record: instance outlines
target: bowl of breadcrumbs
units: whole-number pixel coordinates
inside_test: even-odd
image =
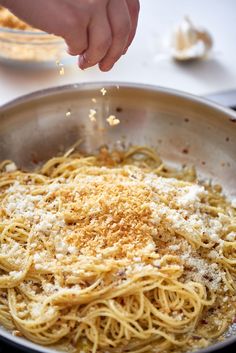
[[[50,34],[48,34],[32,27],[26,23],[19,19],[6,8],[0,7],[0,61],[7,63],[49,63],[61,60],[65,53],[65,45],[63,39]]]

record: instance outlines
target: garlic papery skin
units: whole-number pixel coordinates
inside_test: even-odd
[[[203,29],[197,28],[188,17],[185,17],[179,25],[175,29],[172,34],[171,49],[171,54],[174,59],[181,61],[185,61],[197,59],[202,59],[206,58],[213,45],[213,41],[211,36],[207,30]]]

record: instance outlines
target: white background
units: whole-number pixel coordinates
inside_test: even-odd
[[[73,64],[65,68],[65,76],[60,76],[56,65],[50,69],[34,69],[14,67],[0,64],[0,105],[19,96],[39,89],[76,82],[95,81],[125,81],[146,83],[175,88],[201,95],[217,91],[236,88],[236,0],[141,0],[141,12],[138,32],[134,43],[127,54],[119,62],[110,73],[101,73],[96,67],[83,72],[77,68],[74,58],[70,60]],[[177,64],[166,54],[163,48],[163,43],[174,25],[180,21],[184,15],[189,15],[195,23],[208,28],[214,39],[214,49],[210,60],[185,64]]]

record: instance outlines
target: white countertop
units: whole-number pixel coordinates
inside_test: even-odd
[[[236,0],[141,0],[141,12],[139,26],[135,41],[126,55],[117,64],[111,72],[103,73],[96,68],[81,71],[77,68],[74,57],[70,59],[72,65],[65,67],[65,75],[60,77],[57,66],[47,69],[31,69],[0,65],[0,105],[5,103],[21,95],[41,89],[64,84],[94,81],[116,81],[135,82],[153,84],[178,89],[200,95],[218,91],[236,88]],[[179,64],[173,61],[168,55],[163,52],[163,42],[175,24],[181,20],[184,15],[189,15],[193,22],[207,28],[213,36],[214,42],[214,48],[211,59],[205,61],[201,61],[184,64]]]

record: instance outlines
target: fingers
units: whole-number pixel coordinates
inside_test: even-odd
[[[69,36],[66,36],[65,40],[68,48],[67,47],[67,51],[70,55],[75,56],[80,55],[85,52],[88,47],[87,33],[82,34],[82,31],[78,32],[81,34],[77,35]],[[75,33],[74,31],[73,34]]]
[[[131,44],[133,40],[136,33],[138,21],[139,13],[140,9],[140,5],[139,0],[126,0],[126,1],[129,11],[131,22],[131,29],[130,34],[127,45],[124,51],[124,55]]]
[[[88,19],[83,19],[85,20],[80,19],[78,20],[77,16],[73,13],[68,12],[70,13],[65,16],[64,17],[64,26],[60,26],[59,35],[61,35],[65,40],[68,48],[67,50],[69,54],[74,56],[82,54],[87,48],[88,46],[87,29],[89,21]]]
[[[74,55],[80,55],[79,60],[79,65],[82,70],[100,63],[99,66],[102,71],[107,71],[111,69],[115,63],[128,48],[132,41],[136,32],[139,10],[139,0],[107,0],[107,6],[101,7],[97,7],[90,19],[89,23],[79,23],[79,29],[77,24],[69,25],[78,30],[67,31],[67,36],[65,37],[68,47],[69,54]]]
[[[99,66],[102,71],[106,71],[110,70],[123,53],[128,43],[131,31],[131,20],[127,4],[125,0],[110,0],[107,10],[108,12],[108,16],[112,33],[112,43],[109,49],[104,58],[100,61]]]
[[[107,18],[106,9],[104,9],[104,13],[100,13],[95,16],[90,25],[88,30],[89,44],[87,50],[80,56],[79,61],[79,65],[81,69],[85,69],[89,67],[93,66],[99,63],[104,57],[107,53],[111,45],[112,41],[112,35],[109,22]]]

